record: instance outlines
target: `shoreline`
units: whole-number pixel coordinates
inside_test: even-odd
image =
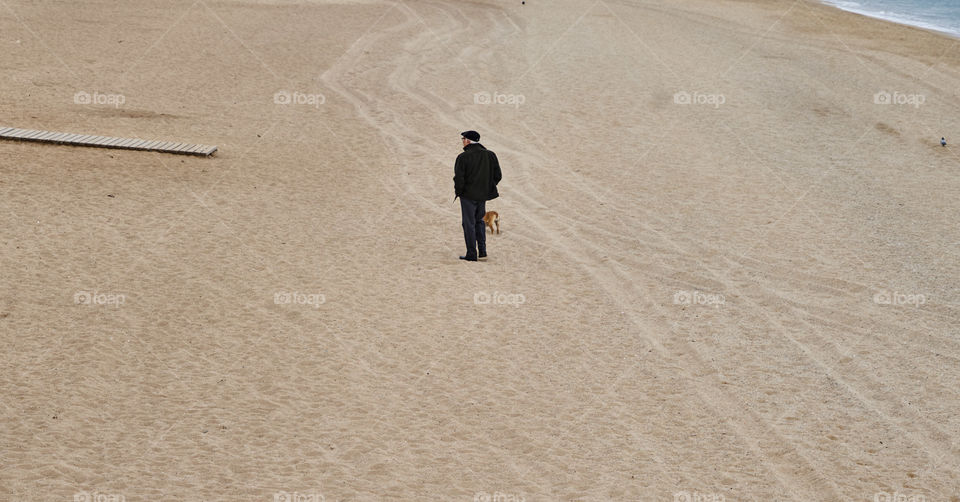
[[[870,12],[869,10],[860,10],[842,5],[838,0],[817,0],[820,4],[837,9],[841,11],[868,18],[883,21],[897,25],[918,29],[939,35],[942,35],[954,40],[960,40],[960,31],[952,31],[948,28],[938,26],[919,20],[911,20],[898,17],[888,16]]]

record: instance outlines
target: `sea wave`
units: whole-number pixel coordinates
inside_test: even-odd
[[[919,1],[864,0],[860,1],[840,0],[825,0],[826,3],[847,11],[867,16],[948,34],[960,38],[960,6],[952,5],[946,5],[936,2],[927,3]]]

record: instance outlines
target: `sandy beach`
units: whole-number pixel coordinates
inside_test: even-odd
[[[637,0],[559,1],[216,0],[41,2],[2,0],[0,9],[0,126],[218,145],[212,158],[0,140],[0,500],[479,501],[960,501],[960,40],[802,0]],[[501,235],[488,236],[489,262],[467,264],[452,178],[462,130],[477,129],[503,165],[500,197],[486,206],[501,213]]]

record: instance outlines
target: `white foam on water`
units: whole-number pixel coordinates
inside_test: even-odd
[[[928,7],[919,2],[912,4],[908,2],[897,5],[898,10],[891,10],[878,2],[841,0],[824,0],[825,3],[847,11],[871,17],[939,32],[951,35],[955,37],[960,37],[960,18],[941,18],[932,12],[936,12],[936,6],[929,7],[931,13],[927,13]],[[910,13],[911,8],[915,13]]]

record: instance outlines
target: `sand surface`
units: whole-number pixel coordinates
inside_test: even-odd
[[[659,500],[884,500],[880,497],[960,501],[960,105],[960,41],[802,1],[686,0],[510,1],[130,1],[45,2],[1,0],[0,10],[0,126],[219,145],[213,158],[0,141],[0,500]],[[452,166],[464,129],[477,129],[504,166],[501,198],[487,204],[502,215],[502,235],[489,237],[489,262],[464,264],[458,205],[453,203]],[[103,103],[76,104],[78,92]],[[885,91],[893,104],[874,102]]]

